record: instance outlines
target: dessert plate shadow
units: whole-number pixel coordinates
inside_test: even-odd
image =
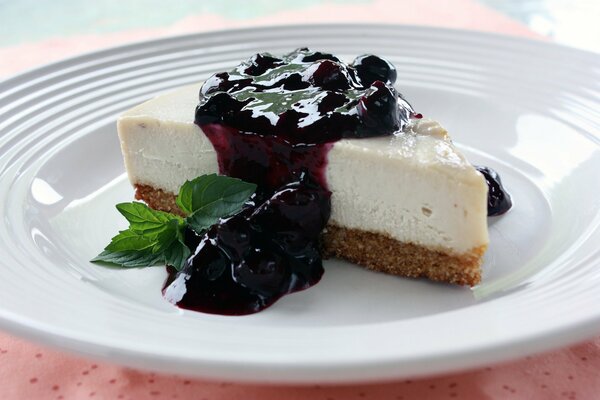
[[[136,367],[217,379],[283,383],[372,381],[453,371],[501,361],[571,343],[600,333],[600,201],[600,56],[560,46],[487,34],[421,27],[373,25],[314,25],[237,30],[182,36],[118,47],[73,58],[18,75],[0,84],[0,328],[25,338],[78,353]],[[513,197],[514,207],[507,215],[490,219],[490,248],[486,255],[482,285],[472,289],[382,275],[334,259],[326,262],[323,282],[308,290],[285,297],[262,313],[242,317],[215,316],[179,310],[162,299],[160,289],[167,273],[164,268],[116,270],[89,263],[117,230],[126,227],[113,205],[132,200],[133,192],[125,176],[114,122],[121,112],[158,94],[183,85],[202,81],[214,72],[227,69],[256,52],[283,53],[304,45],[350,58],[366,52],[388,57],[398,67],[398,88],[419,112],[442,123],[471,162],[496,168]]]

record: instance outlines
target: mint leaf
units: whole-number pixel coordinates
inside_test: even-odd
[[[255,192],[256,188],[255,184],[245,182],[239,179],[213,174],[200,176],[191,181],[186,181],[181,188],[176,201],[179,207],[188,215],[193,213],[200,209],[214,209],[216,214],[220,211],[222,217],[238,210],[249,197]]]
[[[143,203],[133,202],[117,204],[117,209],[130,223],[129,229],[119,232],[111,241],[104,251],[90,261],[106,263],[126,268],[141,267],[146,267],[159,264],[167,264],[172,265],[179,270],[184,266],[187,259],[191,253],[184,242],[185,221],[181,217],[171,214],[151,209]]]
[[[235,213],[241,209],[243,205],[256,190],[256,185],[234,178],[212,174],[201,176],[191,181],[187,181],[181,188],[178,196],[176,200],[177,204],[183,212],[189,215],[186,221],[191,227],[199,233],[218,222],[219,218],[225,217]]]
[[[217,213],[213,214],[210,209],[208,213],[201,209],[197,211],[190,216],[186,218],[186,223],[195,231],[200,234],[218,222],[220,218],[233,214],[242,207],[236,209],[230,213],[223,215]]]
[[[91,262],[101,263],[105,263],[126,268],[146,267],[159,264],[163,264],[163,257],[159,254],[154,254],[147,250],[142,250],[112,251],[106,250],[91,260]]]
[[[157,233],[154,240],[155,242],[154,246],[152,247],[152,251],[156,253],[163,251],[170,246],[173,241],[177,240],[177,235],[180,228],[178,220],[172,220],[163,225],[162,229]]]
[[[126,230],[124,231],[120,231],[119,234],[112,238],[111,243],[107,246],[106,246],[105,250],[113,252],[136,250],[140,250],[138,251],[149,249],[154,245],[154,241],[142,235],[131,230]]]
[[[187,260],[190,256],[191,252],[187,246],[184,242],[180,240],[176,240],[164,251],[165,263],[174,267],[179,271],[181,271],[185,265]]]
[[[187,260],[191,256],[191,251],[185,243],[184,233],[186,226],[184,223],[180,224],[179,223],[175,226],[175,240],[164,250],[165,260],[166,264],[172,265],[174,267],[179,271],[183,269]]]
[[[143,235],[152,236],[159,234],[164,228],[167,223],[172,220],[176,220],[183,223],[183,219],[176,215],[165,212],[154,210],[143,203],[137,202],[132,202],[130,203],[121,203],[116,205],[117,210],[129,221],[130,225],[129,229]]]

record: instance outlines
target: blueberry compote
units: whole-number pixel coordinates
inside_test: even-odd
[[[263,201],[256,194],[238,214],[221,220],[200,237],[192,231],[187,231],[186,244],[196,250],[180,273],[170,269],[170,275],[163,292],[167,300],[183,308],[210,313],[230,315],[240,315],[258,312],[272,304],[283,295],[310,287],[319,281],[323,273],[322,261],[319,250],[319,235],[326,225],[330,212],[330,192],[314,181],[306,174],[302,174],[298,180],[283,186]]]
[[[193,252],[182,272],[169,269],[170,275],[163,290],[165,298],[180,307],[214,314],[239,315],[257,312],[272,304],[283,295],[310,287],[319,281],[323,272],[318,240],[330,217],[330,196],[325,175],[328,153],[334,142],[342,138],[361,138],[390,135],[403,130],[411,118],[422,118],[393,87],[397,74],[393,64],[375,55],[361,55],[348,65],[333,55],[301,48],[280,58],[267,53],[257,54],[230,71],[215,74],[206,81],[200,91],[200,100],[195,113],[195,120],[216,150],[220,173],[257,184],[258,191],[238,214],[222,219],[202,235],[187,231],[186,243]]]
[[[359,56],[349,65],[332,55],[302,48],[279,58],[266,53],[257,54],[231,71],[218,73],[209,78],[201,88],[195,120],[216,149],[220,173],[257,184],[257,193],[238,215],[223,219],[201,236],[188,231],[187,244],[194,251],[184,269],[178,272],[172,270],[163,292],[169,301],[181,307],[216,314],[239,315],[257,312],[269,306],[284,294],[308,288],[320,280],[323,271],[318,239],[330,216],[330,194],[325,177],[327,154],[333,143],[342,138],[359,138],[388,135],[403,129],[413,115],[413,109],[394,88],[396,70],[388,61],[372,55]]]

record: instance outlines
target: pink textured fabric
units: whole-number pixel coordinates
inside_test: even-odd
[[[0,334],[0,399],[129,399],[134,400],[157,399],[187,399],[210,400],[240,399],[249,400],[321,400],[372,399],[383,400],[438,399],[476,400],[483,399],[597,399],[600,395],[600,380],[598,374],[600,363],[600,338],[580,345],[506,364],[488,367],[470,372],[425,379],[403,380],[388,383],[332,386],[311,385],[303,386],[273,386],[240,384],[210,381],[138,371],[110,364],[80,358],[37,346],[9,336]]]
[[[293,400],[316,399],[328,400],[359,399],[406,400],[413,399],[600,399],[600,338],[583,344],[506,364],[448,376],[413,380],[403,380],[380,384],[331,386],[265,386],[206,381],[139,371],[69,355],[0,333],[0,399],[190,399],[207,400],[238,399],[255,400],[286,399]],[[212,15],[190,16],[169,27],[151,30],[139,30],[100,36],[72,37],[48,40],[0,49],[0,60],[11,60],[11,63],[0,63],[0,77],[78,53],[133,41],[167,35],[236,27],[272,24],[313,22],[372,22],[422,24],[470,29],[533,37],[537,37],[520,24],[471,0],[441,2],[434,0],[412,1],[375,0],[367,4],[338,5],[328,4],[292,12],[281,12],[253,20],[235,21]]]

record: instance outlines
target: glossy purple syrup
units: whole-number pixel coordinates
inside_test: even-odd
[[[283,295],[310,287],[319,281],[323,272],[318,240],[330,217],[330,193],[327,188],[326,175],[327,155],[334,142],[342,138],[359,138],[390,135],[403,129],[411,118],[421,118],[395,89],[396,69],[387,61],[374,55],[361,55],[348,65],[329,53],[315,52],[303,48],[279,58],[267,53],[257,54],[231,71],[218,73],[209,78],[201,88],[195,120],[216,149],[220,174],[238,178],[258,185],[257,193],[240,213],[222,220],[200,236],[191,231],[186,234],[186,243],[193,253],[180,273],[169,267],[170,275],[163,290],[166,299],[179,307],[213,314],[242,315],[257,312],[271,305]]]
[[[296,181],[285,185],[264,201],[251,200],[241,212],[214,225],[202,236],[189,231],[186,238],[186,244],[195,250],[182,271],[178,272],[171,268],[163,293],[167,300],[183,308],[209,313],[227,315],[243,315],[257,312],[271,305],[283,295],[307,288],[317,283],[323,274],[322,262],[319,249],[319,237],[327,222],[330,212],[330,192],[309,178],[309,174],[304,174]]]
[[[318,282],[323,272],[318,240],[330,216],[330,193],[327,189],[326,175],[327,155],[334,142],[345,137],[355,138],[389,135],[404,128],[413,113],[412,107],[393,88],[397,73],[390,63],[376,56],[368,55],[357,57],[350,66],[331,54],[299,49],[280,58],[264,53],[255,55],[231,71],[216,74],[207,80],[201,89],[195,120],[212,143],[217,153],[220,174],[238,178],[258,185],[257,194],[239,214],[222,220],[200,236],[188,232],[186,242],[194,252],[181,272],[171,270],[163,292],[167,299],[180,307],[209,313],[239,315],[257,312],[267,307],[285,294],[307,288]]]
[[[307,148],[324,143],[331,143],[343,138],[355,138],[390,135],[406,126],[414,111],[393,86],[396,79],[396,70],[389,62],[373,55],[358,56],[352,64],[346,64],[331,54],[299,49],[280,58],[264,53],[255,55],[231,71],[218,73],[209,78],[200,90],[200,100],[195,112],[195,123],[203,127],[219,124],[246,136],[275,137],[293,147]],[[283,157],[279,162],[288,163]],[[214,134],[207,134],[213,140]],[[220,138],[221,143],[228,138]],[[240,153],[239,158],[246,157]]]
[[[201,127],[210,140],[217,153],[220,174],[238,178],[258,185],[259,191],[269,193],[293,180],[295,176],[304,170],[322,187],[327,188],[325,174],[327,162],[327,154],[333,143],[320,143],[309,145],[292,145],[278,136],[262,136],[250,133],[242,132],[234,128],[219,124],[208,124]]]
[[[512,200],[510,195],[503,187],[499,174],[494,170],[488,167],[482,166],[474,166],[484,177],[488,186],[488,216],[497,216],[506,213],[512,206]]]

